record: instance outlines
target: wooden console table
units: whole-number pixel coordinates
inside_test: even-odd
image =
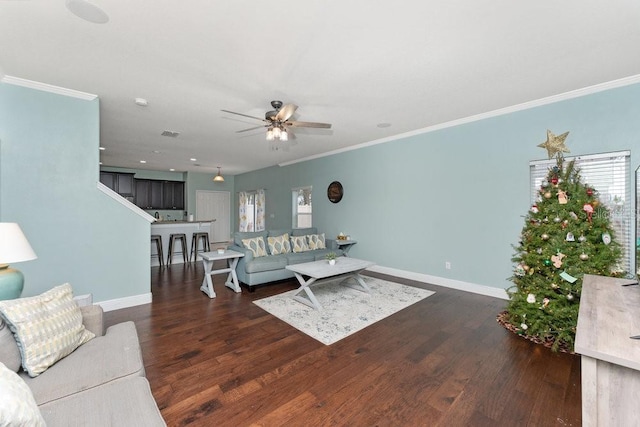
[[[640,340],[629,338],[640,334],[640,286],[622,286],[636,282],[634,280],[584,275],[575,344],[575,351],[581,355],[582,393],[582,423],[584,427],[597,426],[623,426],[640,425],[638,396],[640,396]]]

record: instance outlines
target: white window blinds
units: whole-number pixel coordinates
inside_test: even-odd
[[[611,226],[615,233],[616,239],[622,247],[622,258],[619,269],[630,273],[634,247],[632,227],[631,190],[629,175],[630,163],[630,151],[617,152],[565,158],[565,163],[575,159],[575,166],[580,170],[581,182],[597,190],[600,202],[606,206],[610,212]],[[551,167],[556,165],[556,159],[531,161],[530,164],[531,204],[535,204],[539,195],[539,190]]]

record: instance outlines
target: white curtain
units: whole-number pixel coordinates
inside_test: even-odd
[[[248,203],[249,199],[247,192],[239,192],[239,231],[242,232],[248,231],[249,222],[247,216]]]
[[[256,224],[255,231],[261,231],[265,230],[265,189],[258,189],[256,196]]]

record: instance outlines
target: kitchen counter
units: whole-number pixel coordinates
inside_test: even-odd
[[[183,264],[182,250],[186,250],[187,260],[189,257],[193,233],[198,232],[206,232],[210,234],[210,226],[213,221],[169,221],[155,222],[151,224],[151,235],[160,235],[162,239],[162,245],[165,259],[164,260],[165,264],[167,260],[170,234],[184,233],[186,235],[187,247],[183,249],[179,243],[175,244],[172,260],[172,264]],[[151,266],[158,266],[159,264],[155,245],[151,245]],[[211,241],[211,234],[209,238]]]

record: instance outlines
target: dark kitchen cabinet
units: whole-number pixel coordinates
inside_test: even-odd
[[[183,210],[184,208],[184,183],[175,181],[165,181],[164,184],[163,193],[163,197],[164,209]]]
[[[163,181],[142,179],[135,179],[135,196],[134,203],[139,207],[143,209],[163,209]]]
[[[112,190],[124,197],[133,197],[134,193],[134,174],[128,173],[104,172],[100,172],[100,182]]]
[[[146,210],[153,209],[162,209],[183,210],[185,205],[184,200],[184,182],[155,180],[145,179],[135,179],[135,199],[134,203],[139,207]]]
[[[117,188],[116,192],[123,196],[128,197],[133,197],[134,193],[134,174],[130,174],[118,173],[117,176]]]
[[[100,182],[109,188],[114,191],[116,191],[116,180],[115,173],[107,172],[100,172]]]

